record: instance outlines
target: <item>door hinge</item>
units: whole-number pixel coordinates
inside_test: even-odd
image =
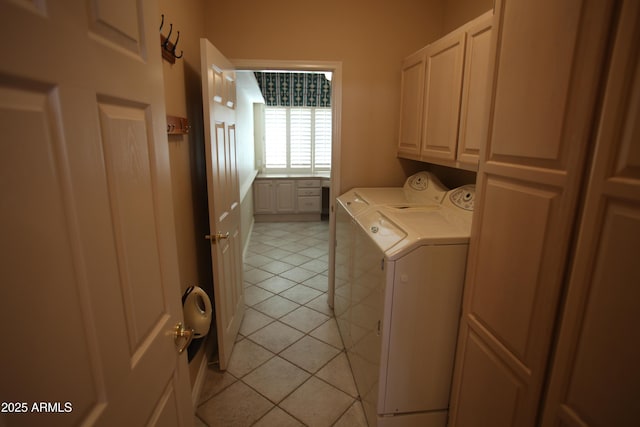
[[[384,270],[384,258],[381,259],[380,267],[383,272]]]

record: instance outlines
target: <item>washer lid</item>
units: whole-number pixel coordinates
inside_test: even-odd
[[[407,203],[406,195],[401,187],[372,187],[368,188],[357,188],[353,189],[354,193],[369,204],[372,205],[400,204]]]
[[[384,253],[386,251],[406,238],[407,233],[380,211],[376,209],[372,209],[367,211],[357,218],[357,222],[364,231],[376,244]]]
[[[369,208],[370,204],[358,194],[357,189],[352,189],[337,198],[338,203],[340,203],[353,218]]]

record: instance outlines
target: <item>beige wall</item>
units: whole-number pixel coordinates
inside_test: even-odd
[[[342,190],[357,186],[400,185],[404,181],[405,173],[395,154],[398,123],[400,64],[402,58],[438,37],[442,30],[443,9],[441,0],[403,0],[399,1],[369,0],[327,0],[311,8],[292,0],[266,2],[261,0],[247,0],[240,2],[213,0],[206,3],[207,37],[229,59],[341,61],[343,73],[342,138],[341,162]]]
[[[180,38],[177,48],[177,53],[183,52],[183,57],[177,60],[173,65],[163,60],[163,70],[165,85],[166,114],[187,118],[192,126],[192,132],[188,135],[169,135],[171,170],[181,288],[183,292],[189,285],[200,285],[213,296],[211,264],[209,242],[199,237],[208,234],[207,211],[202,115],[199,40],[205,33],[205,21],[203,17],[204,0],[190,0],[186,2],[178,2],[171,0],[159,0],[160,13],[165,15],[164,35],[168,35],[169,23],[173,23],[173,33],[170,40],[175,41],[176,31],[180,29]],[[190,365],[191,382],[194,383],[204,352],[200,350]]]
[[[451,0],[449,1],[445,1],[443,19],[443,35],[459,27],[465,23],[479,16],[494,7],[494,0]]]

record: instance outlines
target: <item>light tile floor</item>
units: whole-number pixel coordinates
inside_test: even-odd
[[[209,366],[196,415],[195,426],[258,426],[263,427],[310,426],[363,427],[367,425],[350,368],[332,311],[327,304],[328,270],[328,222],[300,222],[296,223],[255,223],[244,264],[246,311],[227,371],[223,372]]]

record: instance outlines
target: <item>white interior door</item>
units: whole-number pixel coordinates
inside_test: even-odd
[[[211,242],[214,285],[214,300],[220,369],[226,369],[244,313],[244,293],[242,273],[242,246],[240,230],[240,201],[236,154],[235,103],[235,73],[231,64],[207,39],[201,39],[201,53],[204,121],[205,127],[206,161],[210,230],[210,234],[206,236]]]
[[[186,356],[178,356],[172,328],[182,319],[172,205],[158,28],[160,17],[154,1],[0,1],[0,35],[5,42],[5,59],[0,62],[0,191],[2,195],[0,256],[0,320],[11,333],[3,340],[0,362],[3,370],[0,385],[0,426],[100,425],[191,425],[193,418]]]

